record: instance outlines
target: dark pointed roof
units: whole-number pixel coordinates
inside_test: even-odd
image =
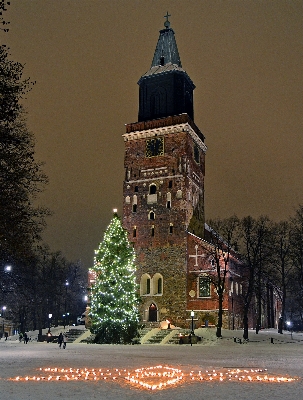
[[[187,75],[185,70],[182,67],[174,32],[169,26],[169,22],[167,20],[165,24],[166,28],[159,31],[160,35],[157,43],[154,55],[150,69],[144,74],[143,74],[138,83],[140,85],[142,78],[143,78],[172,71],[179,71],[184,73]],[[193,89],[195,87],[189,77],[188,78],[192,83]]]
[[[177,115],[185,113],[194,121],[193,98],[193,92],[195,85],[182,67],[174,32],[170,27],[170,23],[167,18],[165,25],[165,29],[161,30],[150,69],[146,73],[142,75],[138,82],[139,88],[139,106],[138,121],[145,121]],[[166,19],[169,15],[167,12]]]
[[[158,40],[151,67],[162,65],[163,66],[170,63],[182,68],[181,62],[177,46],[173,29],[167,28],[160,31],[160,35]]]

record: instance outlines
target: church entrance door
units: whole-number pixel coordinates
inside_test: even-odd
[[[157,306],[153,303],[152,303],[149,308],[149,322],[157,322]]]

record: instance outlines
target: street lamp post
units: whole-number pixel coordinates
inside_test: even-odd
[[[48,314],[49,320],[49,333],[50,331],[51,326],[51,322],[52,314],[51,313]]]
[[[191,335],[194,335],[194,312],[192,309],[191,314]]]
[[[6,306],[3,306],[2,309],[2,335],[4,335],[4,328],[5,330],[4,321],[4,315],[5,317],[4,313],[5,315]]]
[[[67,307],[67,290],[69,283],[66,279],[65,286],[66,290],[65,291],[65,314],[63,315],[64,319],[64,330],[66,326]]]

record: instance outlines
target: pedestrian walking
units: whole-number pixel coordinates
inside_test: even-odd
[[[58,337],[58,342],[60,350],[63,342],[63,337],[62,332],[61,332]]]
[[[67,334],[63,334],[63,349],[65,349],[66,348],[67,340],[68,339],[66,335]]]
[[[28,338],[27,333],[24,333],[23,337],[24,343],[25,344],[27,344],[29,339]]]
[[[22,332],[20,332],[19,335],[19,341],[21,344],[23,337],[23,336]]]

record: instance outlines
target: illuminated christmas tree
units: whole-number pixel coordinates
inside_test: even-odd
[[[96,343],[128,343],[136,336],[138,327],[138,301],[137,288],[135,276],[135,254],[133,248],[128,240],[127,233],[122,227],[120,219],[114,209],[114,215],[104,234],[103,240],[95,252],[94,266],[92,270],[95,274],[96,280],[91,289],[91,294],[90,298],[91,304],[90,312],[91,324],[91,331],[96,334]]]

